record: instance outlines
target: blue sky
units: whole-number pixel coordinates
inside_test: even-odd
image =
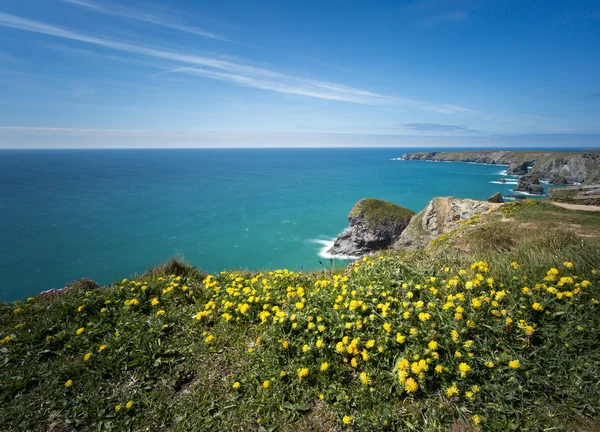
[[[50,147],[333,146],[600,146],[600,1],[578,1],[446,0],[386,1],[202,1],[0,0],[0,148]]]

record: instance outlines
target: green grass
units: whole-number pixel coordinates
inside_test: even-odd
[[[352,210],[349,217],[355,217],[360,214],[364,215],[368,223],[371,227],[375,227],[381,224],[388,223],[393,223],[407,226],[411,219],[416,213],[411,210],[386,201],[373,198],[366,198],[360,200]]]
[[[269,272],[225,272],[208,277],[178,260],[134,278],[102,288],[83,280],[64,293],[0,306],[0,430],[66,431],[127,430],[173,431],[252,430],[401,430],[412,431],[543,430],[596,431],[600,425],[600,341],[597,334],[600,323],[600,250],[597,246],[597,216],[564,210],[544,203],[509,205],[508,221],[500,211],[486,216],[478,224],[465,224],[445,241],[418,251],[388,252],[354,263],[350,268],[301,274],[281,270]],[[407,392],[406,379],[410,377],[418,383],[417,392]],[[471,368],[463,377],[458,366],[464,362]],[[446,391],[454,385],[460,394],[447,396]],[[398,366],[404,358],[410,363],[407,371]],[[511,360],[519,360],[519,369],[509,367]],[[419,360],[425,361],[428,369],[419,371]],[[547,275],[550,268],[557,268],[558,276]],[[308,376],[297,375],[302,368],[308,368]],[[328,371],[319,370],[327,361]],[[525,326],[534,327],[528,336]]]

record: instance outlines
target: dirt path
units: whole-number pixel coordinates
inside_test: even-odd
[[[594,211],[600,211],[600,206],[591,205],[573,204],[554,202],[550,201],[551,204],[567,209],[573,210]]]

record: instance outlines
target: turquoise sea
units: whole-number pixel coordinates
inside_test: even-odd
[[[419,211],[434,197],[450,195],[483,199],[498,191],[508,194],[514,185],[490,183],[500,178],[503,167],[460,163],[441,163],[391,160],[405,153],[424,149],[253,149],[79,150],[0,151],[0,300],[22,299],[48,289],[62,287],[71,280],[86,277],[103,284],[137,273],[177,255],[208,272],[245,268],[253,270],[281,268],[313,270],[329,263],[322,251],[334,237],[347,226],[347,215],[357,200],[364,197],[377,197]]]

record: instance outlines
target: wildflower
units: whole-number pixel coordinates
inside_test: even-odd
[[[428,345],[429,349],[433,350],[433,351],[437,350],[438,346],[438,343],[435,341],[430,341]]]
[[[356,368],[358,365],[356,358],[353,357],[351,361],[351,366],[354,368]]]
[[[103,350],[107,348],[107,346],[103,344],[103,345],[100,346],[98,350],[99,353],[103,351]]]
[[[574,266],[575,265],[571,262],[566,261],[566,262],[563,263],[564,267],[569,268],[567,269],[572,269]]]
[[[352,421],[352,417],[345,415],[347,416],[344,416],[342,420],[343,424],[347,425],[351,423]]]
[[[459,368],[462,377],[466,377],[469,372],[471,371],[471,367],[466,363],[462,362],[461,364],[460,362]]]
[[[126,405],[126,409],[128,409],[132,408],[132,407],[134,403],[132,400],[129,400]]]
[[[318,348],[321,348],[323,345],[323,341],[320,339],[318,339],[316,343],[315,342],[315,346]]]
[[[102,313],[106,312],[107,308],[106,307],[102,307],[104,308],[101,308],[100,313]]]
[[[421,312],[418,316],[419,320],[423,322],[428,321],[430,318],[431,320],[431,315],[429,313],[425,313]]]
[[[270,382],[269,380],[265,380],[262,384],[262,388],[264,389],[268,389],[270,386]]]
[[[72,386],[73,382],[70,378],[69,380],[66,381],[64,385],[65,388],[68,388]]]
[[[287,374],[287,372],[285,371],[281,371],[280,373],[280,377],[285,377]]]
[[[211,334],[212,335],[208,335],[204,340],[204,343],[208,344],[209,343],[213,341],[214,340],[214,336]]]
[[[166,312],[165,311],[161,309],[162,310],[158,310],[156,313],[157,316],[160,316],[165,315]]]
[[[118,403],[115,407],[115,411],[118,412],[121,410],[122,406],[119,404]]]
[[[407,393],[413,393],[417,391],[418,389],[418,384],[413,378],[409,378],[405,381],[404,386]]]
[[[77,311],[80,312],[86,307],[86,305],[82,305],[78,307]]]
[[[82,327],[80,328],[76,331],[76,335],[78,335],[82,334],[85,330],[85,329],[86,328]]]
[[[472,419],[475,424],[478,425],[481,423],[481,419],[479,415],[476,414],[472,416]]]
[[[367,348],[371,348],[375,345],[376,341],[374,340],[369,340],[365,343],[365,347]]]
[[[519,360],[513,360],[509,362],[509,367],[513,369],[517,369],[520,368],[520,364]]]
[[[493,368],[494,366],[494,362],[492,361],[488,361],[484,363],[485,366],[489,368]]]
[[[457,395],[459,394],[459,390],[456,386],[452,385],[454,386],[449,387],[445,390],[445,394],[449,397],[452,397],[453,395]]]
[[[386,323],[383,325],[383,329],[387,332],[391,332],[391,325],[392,324]]]
[[[534,303],[532,306],[533,309],[539,311],[543,310],[543,308],[541,304],[539,303]]]
[[[369,385],[371,383],[371,379],[368,377],[367,373],[363,371],[362,373],[361,371],[360,378],[361,382],[365,385]]]
[[[241,385],[237,380],[235,383],[234,381],[233,387],[234,389],[238,389]]]
[[[441,374],[443,371],[443,366],[439,365],[438,364],[435,368],[435,372],[439,374]]]
[[[301,368],[297,370],[297,374],[299,379],[301,379],[304,377],[308,376],[309,372],[309,369],[307,368]]]
[[[396,338],[396,342],[401,344],[405,342],[406,338],[402,335],[399,333],[397,333]]]
[[[85,354],[83,358],[85,362],[86,361],[89,361],[92,355],[92,354],[93,353],[89,352]]]
[[[154,306],[158,305],[160,302],[157,297],[153,297],[151,301],[151,305]]]
[[[327,371],[329,367],[329,363],[327,362],[323,362],[320,367],[320,370],[324,372],[325,371]]]

